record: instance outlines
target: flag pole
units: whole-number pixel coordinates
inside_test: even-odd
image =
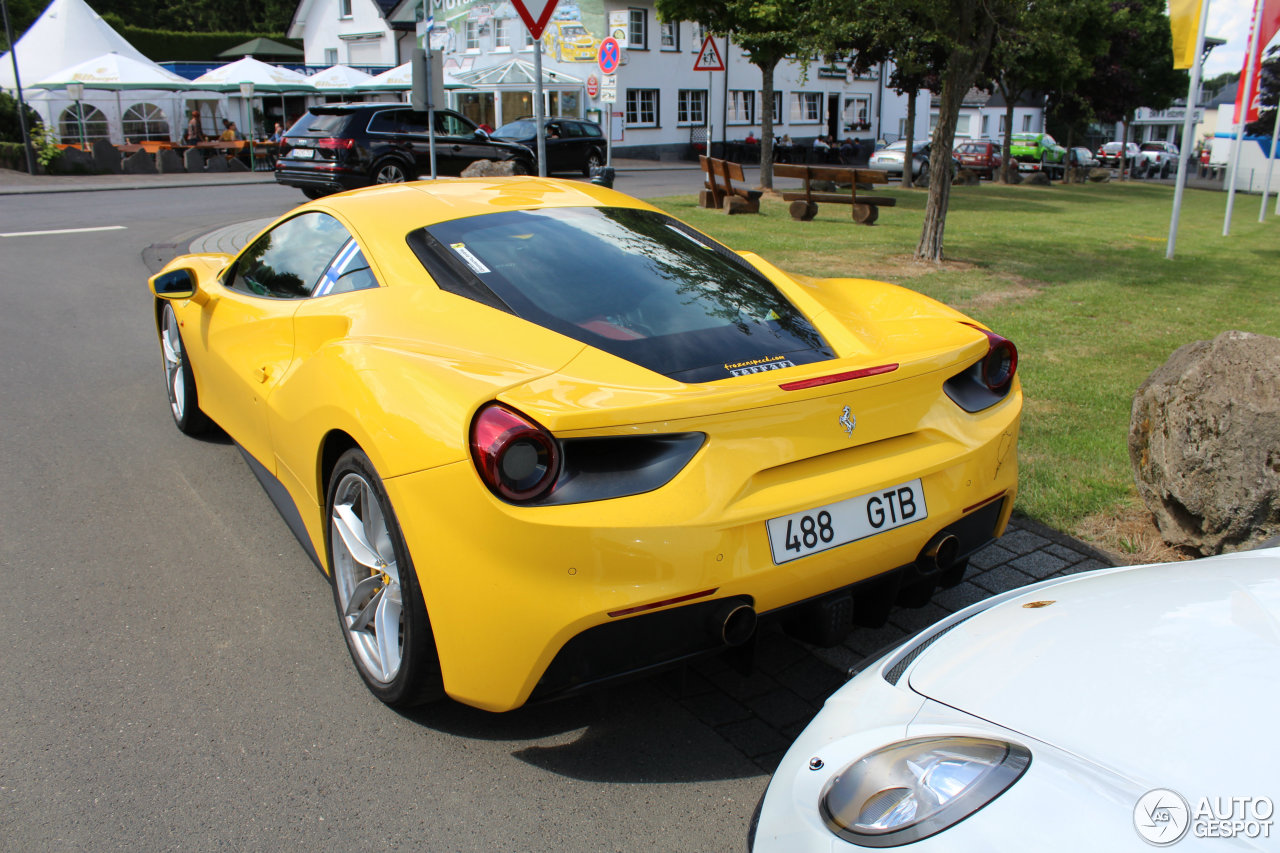
[[[1202,60],[1210,0],[1202,0],[1197,34],[1191,69],[1187,101],[1182,132],[1178,172],[1166,253],[1166,259],[1174,259],[1181,206],[1189,169],[1187,153],[1191,150],[1194,128],[1194,119],[1196,107],[1198,103],[1202,69]]]
[[[1273,131],[1269,156],[1263,189],[1262,200],[1259,217],[1259,222],[1265,221],[1265,217],[1274,164],[1277,156],[1277,143],[1280,139],[1280,104],[1278,104],[1275,116],[1273,118]],[[1280,193],[1277,193],[1277,209],[1280,210]]]
[[[1260,31],[1260,23],[1259,16],[1261,0],[1255,0],[1248,50],[1246,54],[1245,74],[1242,82],[1244,87],[1242,95],[1240,114],[1234,126],[1234,136],[1229,177],[1228,200],[1224,219],[1223,236],[1229,235],[1242,147],[1244,131],[1250,109],[1254,69]]]

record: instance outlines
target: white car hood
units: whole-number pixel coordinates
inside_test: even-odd
[[[1068,578],[996,605],[955,626],[920,655],[907,675],[912,689],[939,702],[1055,746],[1118,773],[1146,788],[1170,787],[1186,796],[1280,796],[1280,747],[1271,727],[1280,709],[1280,550],[1247,552],[1216,560],[1167,564]]]

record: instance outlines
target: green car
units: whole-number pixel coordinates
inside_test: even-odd
[[[1023,171],[1032,171],[1061,172],[1065,171],[1067,149],[1059,144],[1047,133],[1013,133],[1010,139],[1010,157],[1019,163],[1019,169]]]

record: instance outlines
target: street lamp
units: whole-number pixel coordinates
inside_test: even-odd
[[[250,156],[250,170],[254,171],[256,167],[254,160],[253,142],[252,113],[252,100],[254,92],[254,83],[250,81],[240,82],[240,92],[245,104],[246,114],[248,119],[245,124],[245,139],[248,140]]]
[[[74,82],[67,84],[66,89],[68,95],[76,104],[76,110],[79,132],[81,147],[83,149],[87,148],[82,106],[81,101],[84,91],[84,83]]]

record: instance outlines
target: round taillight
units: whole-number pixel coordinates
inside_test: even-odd
[[[558,444],[550,433],[530,419],[508,407],[495,403],[482,408],[473,421],[470,438],[473,460],[485,484],[500,498],[513,502],[527,502],[544,496],[555,483],[560,471],[560,453]]]
[[[982,363],[982,376],[984,384],[992,391],[1001,391],[1008,386],[1016,372],[1017,364],[1017,349],[1011,341],[988,332],[989,350]]]

